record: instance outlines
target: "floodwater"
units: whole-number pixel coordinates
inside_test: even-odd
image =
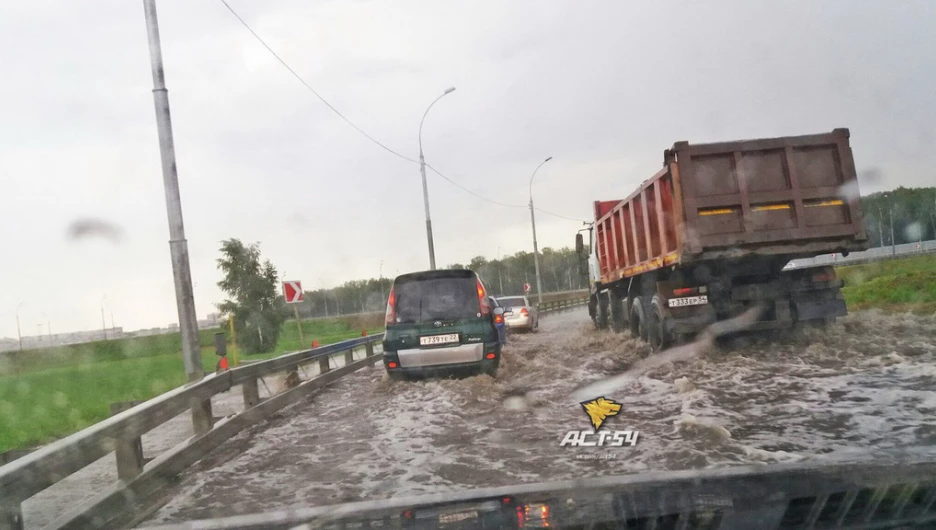
[[[879,450],[936,445],[936,361],[936,317],[896,316],[873,312],[857,312],[824,330],[810,330],[799,336],[760,335],[721,344],[698,359],[652,368],[606,397],[623,405],[618,415],[608,418],[603,430],[636,430],[639,434],[634,447],[560,447],[569,430],[592,430],[587,414],[571,394],[584,385],[617,374],[648,353],[648,347],[624,334],[595,331],[582,309],[542,319],[540,333],[512,335],[497,379],[481,376],[455,380],[389,382],[380,365],[341,379],[336,385],[228,442],[183,476],[147,524],[182,521],[273,510],[293,505],[314,506],[395,496],[615,474],[799,461],[846,461]]]

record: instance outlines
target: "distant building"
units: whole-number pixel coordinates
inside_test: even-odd
[[[180,329],[178,323],[171,323],[164,327],[144,329],[129,332],[125,332],[122,327],[84,331],[28,336],[22,336],[22,349],[37,349],[107,340],[158,335],[173,333],[178,333]],[[208,313],[205,319],[197,321],[198,329],[210,329],[220,327],[223,323],[223,315],[219,313]],[[0,352],[15,351],[21,348],[20,342],[18,338],[1,337],[0,342]]]
[[[219,327],[221,324],[221,314],[217,313],[209,313],[206,319],[200,320],[197,321],[198,329],[210,329]]]
[[[22,336],[22,349],[38,349],[58,346],[124,338],[127,336],[121,327],[112,328],[89,331],[84,331],[28,336]],[[20,343],[18,339],[2,338],[0,342],[0,351],[10,351],[20,349]]]

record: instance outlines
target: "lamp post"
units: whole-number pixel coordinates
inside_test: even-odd
[[[50,320],[46,314],[41,312],[40,314],[46,319],[47,323],[47,330],[50,343],[51,344],[52,343],[52,339],[51,326]]]
[[[885,192],[884,197],[887,202],[889,216],[891,239],[892,255],[896,255],[896,244],[894,236],[893,211],[893,204],[891,195]]]
[[[532,184],[535,177],[536,173],[544,164],[553,158],[550,156],[540,163],[534,171],[531,177],[529,185],[529,205],[531,217],[531,221],[533,236],[534,260],[537,289],[537,303],[542,305],[542,287],[540,269],[538,259],[538,248],[537,244],[535,223],[534,206],[532,195]]]
[[[17,313],[16,317],[17,323],[17,330],[19,345],[19,350],[23,352],[23,344],[20,325],[19,311],[25,304],[25,302],[21,302],[17,308]]]
[[[426,221],[426,227],[431,271],[436,269],[433,238],[431,224],[425,163],[421,138],[423,123],[429,111],[435,103],[445,96],[455,91],[455,87],[450,87],[434,100],[425,111],[420,123],[418,139],[419,145],[419,155],[420,165]]]
[[[325,317],[327,318],[329,317],[328,308],[328,302],[327,291],[324,286],[324,282],[320,277],[320,283],[322,286],[324,300],[325,310]]]
[[[502,271],[503,265],[500,260],[500,246],[497,250],[498,274],[499,288],[501,295],[507,294],[504,292],[502,278]]]
[[[105,316],[104,305],[106,298],[106,294],[102,297],[100,311],[101,309],[102,327],[104,336],[104,340],[107,340],[107,330]]]
[[[381,288],[382,294],[384,301],[384,303],[387,303],[387,295],[385,286],[383,281],[382,272],[383,261],[382,259],[380,263],[379,274],[379,281]]]

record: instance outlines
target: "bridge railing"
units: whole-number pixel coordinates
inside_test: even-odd
[[[138,480],[147,472],[158,474],[159,469],[145,471],[140,439],[142,435],[191,409],[195,436],[189,442],[187,448],[169,450],[182,453],[191,446],[199,446],[196,452],[189,451],[188,460],[196,460],[243,428],[291,403],[309,391],[325,386],[341,376],[373,363],[381,356],[374,348],[384,338],[382,333],[292,353],[206,376],[200,381],[171,390],[15,460],[0,467],[0,530],[20,530],[24,526],[21,503],[110,453],[115,453],[120,486]],[[257,384],[263,377],[281,373],[294,373],[304,365],[316,362],[319,366],[319,375],[304,381],[296,381],[296,386],[269,398],[260,399]],[[244,412],[216,423],[211,411],[211,397],[242,385]],[[82,526],[78,521],[89,523],[91,519],[82,519],[80,512],[64,516],[68,520],[54,527]],[[329,360],[337,355],[344,355],[344,365],[333,369]],[[354,360],[354,351],[364,348],[364,357]],[[263,414],[247,414],[263,406]]]

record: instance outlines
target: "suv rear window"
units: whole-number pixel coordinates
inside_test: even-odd
[[[508,298],[499,298],[498,301],[502,307],[523,307],[527,305],[523,297],[510,297]]]
[[[398,278],[394,285],[398,323],[420,323],[438,320],[452,320],[468,318],[477,318],[480,308],[476,287],[476,279],[473,275],[467,276],[463,274],[438,277],[434,275],[404,277]]]

